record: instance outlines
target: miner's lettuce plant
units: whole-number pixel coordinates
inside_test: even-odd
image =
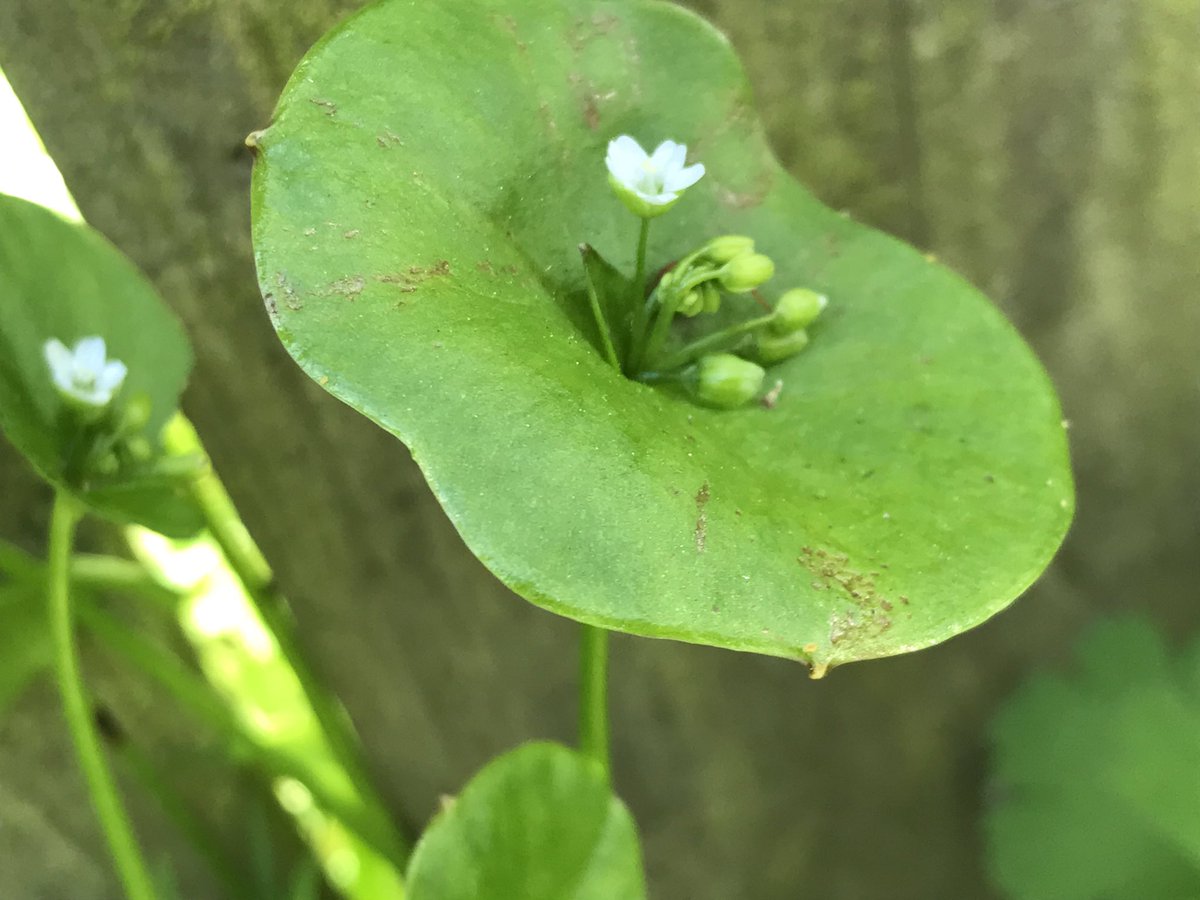
[[[182,538],[207,528],[283,651],[319,724],[335,776],[266,768],[297,780],[388,870],[374,888],[330,882],[346,896],[441,898],[640,898],[645,892],[634,822],[610,788],[606,683],[610,630],[795,659],[821,677],[833,666],[916,650],[963,632],[1005,607],[1043,571],[1072,517],[1072,486],[1058,401],[1040,364],[1001,314],[961,279],[910,247],[826,208],[781,169],[765,144],[742,70],[722,37],[701,20],[666,3],[587,0],[382,0],[335,28],[298,66],[269,125],[246,139],[256,155],[252,202],[256,263],[266,309],[288,351],[319,384],[405,442],[470,549],[520,597],[581,623],[580,750],[532,744],[495,759],[435,818],[410,855],[363,772],[354,737],[302,663],[268,568],[223,492],[195,436],[175,411],[191,358],[183,333],[141,276],[96,234],[13,199],[0,204],[0,426],[58,492],[46,570],[63,697],[128,896],[156,896],[98,745],[73,647],[72,535],[85,512]]]
[[[508,585],[534,603],[595,627],[795,658],[822,672],[829,666],[926,647],[980,622],[1012,601],[1048,563],[1072,517],[1072,488],[1059,406],[1042,368],[1003,317],[968,284],[911,248],[824,207],[780,169],[764,142],[742,70],[723,39],[701,20],[667,3],[530,0],[425,4],[393,0],[372,6],[331,33],[300,64],[269,127],[250,136],[257,155],[253,188],[255,253],[266,306],[285,346],[319,384],[405,441],[470,549]],[[728,298],[716,315],[660,318],[677,347],[774,307],[780,292],[799,287],[830,298],[806,350],[774,366],[766,384],[783,383],[772,404],[714,410],[671,383],[648,383],[639,356],[611,333],[624,372],[613,366],[591,308],[588,272],[605,269],[599,304],[614,327],[625,320],[623,280],[639,283],[727,234],[748,238],[775,264],[764,311],[751,294]],[[606,160],[609,144],[628,134],[649,148],[672,140],[706,169],[664,215],[642,220],[614,199]]]

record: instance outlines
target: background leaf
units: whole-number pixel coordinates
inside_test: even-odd
[[[51,666],[53,649],[45,606],[45,596],[40,584],[13,582],[0,584],[0,720],[4,717],[10,707],[33,679]]]
[[[1200,783],[1195,774],[1200,755],[1200,691],[1192,676],[1200,644],[1178,660],[1171,658],[1156,631],[1143,620],[1123,619],[1098,625],[1079,645],[1075,670],[1067,676],[1043,676],[1029,680],[996,719],[994,762],[996,801],[986,820],[992,875],[1017,900],[1105,900],[1109,898],[1140,897],[1180,900],[1200,896]]]
[[[490,762],[430,825],[415,849],[409,868],[407,889],[410,900],[564,900],[637,900],[645,895],[636,830],[629,812],[611,793],[599,767],[573,751],[555,744],[529,744]]]
[[[120,396],[148,395],[152,413],[143,433],[153,442],[177,407],[193,358],[182,328],[137,268],[93,229],[66,220],[40,206],[0,194],[0,429],[46,479],[61,486],[64,450],[56,423],[61,404],[41,351],[47,339],[57,338],[69,346],[82,337],[99,334],[108,344],[109,357],[122,360],[130,370]],[[125,522],[137,522],[168,534],[184,535],[196,532],[200,519],[180,491],[162,484],[107,487],[81,495],[97,513]]]
[[[999,313],[961,279],[904,245],[822,206],[780,169],[762,139],[742,70],[724,40],[703,21],[666,3],[457,0],[436,4],[384,0],[329,34],[296,70],[269,129],[255,134],[254,229],[261,288],[282,341],[307,372],[327,389],[405,441],[469,547],[512,589],[552,611],[618,630],[808,659],[818,666],[903,652],[944,640],[1003,608],[1039,574],[1057,548],[1072,514],[1072,488],[1058,403],[1039,363]],[[778,263],[778,289],[800,284],[825,292],[832,301],[809,350],[771,373],[785,382],[778,408],[714,411],[615,374],[596,349],[577,246],[583,240],[630,273],[637,226],[609,191],[603,165],[605,143],[622,132],[651,144],[668,136],[688,143],[710,174],[651,230],[651,272],[719,233],[749,233]]]

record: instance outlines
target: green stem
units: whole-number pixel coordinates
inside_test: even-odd
[[[357,738],[340,704],[325,689],[305,661],[295,639],[294,624],[285,600],[276,585],[269,565],[242,522],[232,501],[210,462],[189,482],[193,498],[199,507],[207,527],[243,586],[256,611],[275,638],[282,656],[295,673],[304,694],[335,756],[379,826],[390,834],[391,860],[403,866],[409,851],[407,844],[376,797],[357,749]],[[164,441],[169,451],[178,454],[199,454],[208,459],[197,434],[182,415],[178,415],[164,431]]]
[[[253,764],[269,777],[290,777],[304,784],[312,794],[316,805],[336,819],[386,859],[393,859],[397,852],[392,833],[372,817],[356,809],[358,796],[350,797],[331,789],[319,770],[313,767],[305,755],[285,751],[269,746],[247,731],[242,724],[217,698],[210,688],[188,669],[176,655],[126,626],[100,609],[86,603],[79,606],[79,618],[84,627],[103,644],[165,689],[180,708],[189,712],[218,736],[224,745],[248,756]]]
[[[73,556],[71,567],[71,580],[76,587],[91,590],[117,592],[149,601],[160,611],[176,617],[181,599],[181,595],[158,581],[140,563],[117,556],[78,553]]]
[[[107,767],[83,684],[76,654],[70,588],[70,562],[75,528],[82,514],[73,497],[61,492],[55,498],[50,530],[48,588],[51,625],[55,646],[56,671],[66,719],[80,765],[89,789],[93,806],[98,817],[126,895],[131,900],[155,900],[155,891],[112,777]]]
[[[775,319],[773,315],[767,315],[739,323],[720,331],[709,334],[685,346],[661,362],[660,369],[667,371],[680,367],[709,352],[726,349],[731,341],[765,326]]]
[[[642,370],[646,368],[646,363],[653,363],[669,333],[671,324],[685,293],[673,289],[667,292],[667,297],[665,301],[660,300],[657,316],[636,365],[636,372],[640,375]]]
[[[582,625],[580,652],[580,713],[579,736],[581,752],[600,764],[607,780],[610,776],[607,700],[607,663],[608,631],[600,627]]]
[[[642,352],[649,322],[650,308],[646,296],[646,264],[650,219],[642,218],[640,222],[640,228],[636,259],[636,267],[633,285],[633,297],[634,319],[631,329],[631,335],[626,374],[632,376],[636,371]]]

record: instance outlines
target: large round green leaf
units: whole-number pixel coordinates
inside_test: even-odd
[[[584,0],[384,0],[341,25],[310,53],[289,82],[271,127],[255,134],[254,229],[261,287],[283,342],[312,378],[406,442],[468,545],[507,584],[531,601],[563,615],[624,631],[806,659],[817,667],[922,648],[975,625],[1011,602],[1046,567],[1072,517],[1072,488],[1058,402],[1041,366],[998,311],[962,280],[905,245],[827,209],[782,171],[764,142],[742,70],[723,38],[702,20],[665,3]],[[603,163],[605,142],[623,132],[649,145],[667,137],[686,142],[710,173],[651,231],[650,268],[662,266],[718,233],[750,234],[778,264],[776,284],[813,286],[832,299],[809,350],[773,371],[785,384],[775,409],[705,410],[666,390],[627,380],[605,364],[588,311],[578,245],[585,241],[630,273],[638,226],[609,191]]]
[[[57,339],[70,346],[83,337],[100,336],[106,340],[109,357],[123,360],[129,372],[117,400],[140,394],[150,401],[150,416],[143,429],[145,438],[155,444],[166,421],[174,414],[191,366],[191,349],[179,323],[138,269],[105,239],[86,225],[69,222],[47,209],[17,198],[0,195],[0,429],[45,478],[62,488],[67,439],[57,425],[63,403],[52,382],[43,351],[46,340]],[[93,485],[80,496],[97,513],[125,522],[138,522],[172,535],[192,534],[201,526],[198,513],[181,488],[157,479]]]
[[[638,900],[646,896],[636,827],[627,809],[612,793],[598,764],[558,744],[528,744],[489,763],[431,824],[416,846],[406,877],[409,900]]]

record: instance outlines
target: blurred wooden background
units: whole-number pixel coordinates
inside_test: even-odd
[[[663,900],[989,898],[980,835],[989,716],[1025,673],[1058,662],[1083,624],[1114,609],[1142,609],[1174,634],[1199,627],[1200,465],[1200,0],[696,0],[691,4],[726,30],[745,61],[780,158],[825,201],[935,253],[994,297],[1039,351],[1059,386],[1070,422],[1079,486],[1079,518],[1057,563],[1030,595],[996,620],[943,646],[907,657],[850,666],[815,684],[796,664],[659,641],[615,640],[612,694],[617,785],[641,824],[653,897]],[[249,238],[245,134],[265,123],[284,80],[312,41],[356,3],[343,0],[119,0],[6,0],[0,6],[0,62],[88,217],[149,273],[187,324],[199,361],[185,404],[293,602],[312,661],[344,699],[364,739],[377,781],[412,831],[487,758],[530,737],[573,738],[576,630],[510,595],[466,552],[401,445],[309,383],[281,349],[257,297]],[[0,727],[0,891],[5,897],[106,900],[118,893],[70,756],[53,689],[40,685]],[[101,695],[140,743],[177,751],[190,740],[163,699],[96,658]],[[8,447],[0,448],[0,533],[38,550],[47,514],[46,496]],[[136,814],[156,852],[182,853],[184,897],[203,900],[210,889],[143,802]],[[241,828],[233,783],[212,791],[234,844]]]

